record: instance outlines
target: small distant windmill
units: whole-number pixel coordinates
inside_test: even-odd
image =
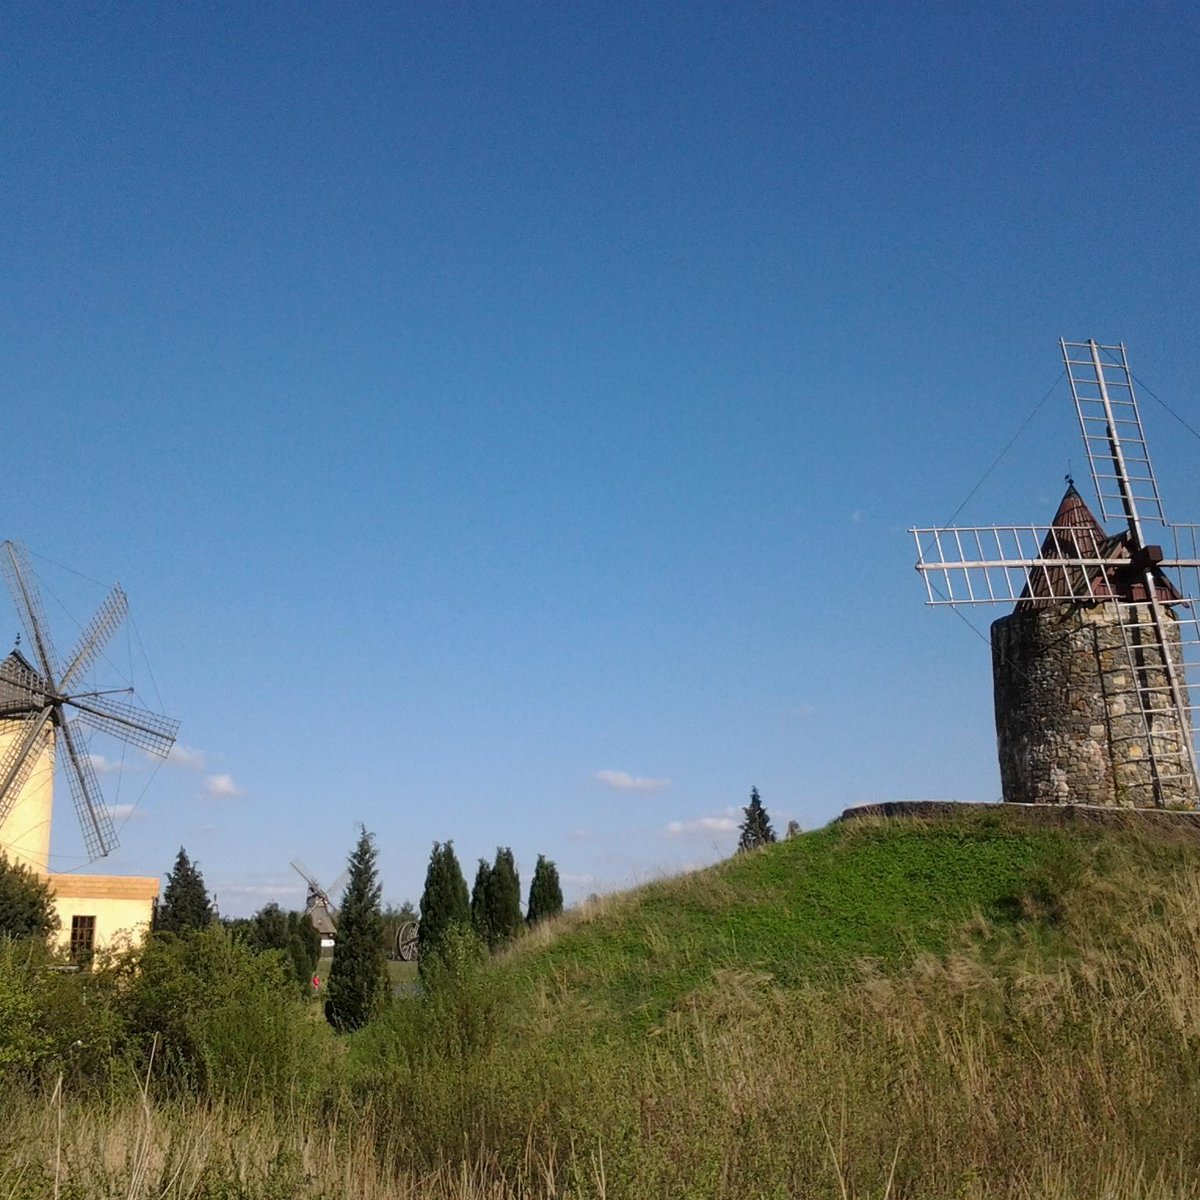
[[[309,919],[321,938],[323,945],[332,943],[336,935],[337,911],[330,897],[339,892],[344,885],[349,874],[348,870],[343,871],[328,890],[323,888],[315,876],[300,862],[294,860],[290,864],[307,884],[307,893],[304,914]]]
[[[167,757],[178,731],[178,722],[135,705],[126,698],[133,688],[90,690],[83,681],[127,614],[128,601],[117,583],[84,629],[64,668],[55,651],[36,580],[25,547],[9,540],[0,544],[0,571],[5,576],[34,661],[15,649],[0,663],[0,828],[0,846],[12,842],[5,821],[26,802],[22,794],[37,764],[52,765],[57,742],[63,747],[62,763],[90,861],[107,855],[117,846],[117,838],[80,725],[101,731],[160,758]],[[41,845],[34,859],[48,857],[51,792],[46,788],[37,820]]]
[[[1013,613],[994,622],[991,631],[998,744],[1004,800],[1023,802],[1074,802],[1126,807],[1195,807],[1200,797],[1192,697],[1200,683],[1200,637],[1195,597],[1200,596],[1200,528],[1167,523],[1148,451],[1124,345],[1059,341],[1102,518],[1124,520],[1124,530],[1108,535],[1071,482],[1051,525],[912,529],[930,605],[1014,604]],[[1159,526],[1169,553],[1149,537],[1150,526]]]

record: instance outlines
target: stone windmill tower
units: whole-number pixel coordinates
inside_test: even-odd
[[[1200,666],[1200,639],[1194,597],[1200,593],[1197,527],[1166,523],[1143,431],[1124,346],[1060,342],[1102,517],[1123,520],[1124,529],[1109,535],[1071,482],[1050,525],[915,529],[919,563],[931,605],[1012,604],[1012,611],[991,625],[997,739],[1004,801],[1020,803],[1073,803],[1120,807],[1194,808],[1200,803],[1190,675]],[[1170,555],[1147,535],[1151,525],[1159,526]]]

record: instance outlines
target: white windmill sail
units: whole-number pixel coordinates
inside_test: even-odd
[[[1148,794],[1135,797],[1140,802],[1159,805],[1200,798],[1200,777],[1197,772],[1195,698],[1200,684],[1200,639],[1194,597],[1200,594],[1200,560],[1196,527],[1167,524],[1147,445],[1124,345],[1059,341],[1100,509],[1105,519],[1124,519],[1125,531],[1107,535],[1071,486],[1052,524],[914,528],[918,564],[931,605],[1112,606],[1124,651],[1119,670],[1106,665],[1100,687],[1105,690],[1108,724],[1116,730],[1112,754],[1144,759],[1150,766]],[[1126,733],[1130,710],[1138,716],[1138,733]],[[1150,528],[1161,529],[1161,543],[1149,539]]]

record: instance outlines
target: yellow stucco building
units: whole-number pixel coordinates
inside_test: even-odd
[[[60,923],[58,942],[74,958],[85,958],[96,950],[140,942],[150,928],[159,892],[158,877],[57,873],[49,870],[54,791],[55,732],[50,730],[26,779],[17,787],[15,799],[1,798],[0,813],[7,809],[0,821],[0,854],[46,878],[53,893]],[[28,727],[28,713],[5,712],[3,686],[0,681],[0,765],[5,763]],[[6,662],[29,671],[33,670],[15,649]]]

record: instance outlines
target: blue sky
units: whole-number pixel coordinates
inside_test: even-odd
[[[887,798],[997,798],[987,646],[961,620],[925,607],[906,527],[946,521],[1047,392],[1049,400],[958,519],[983,523],[1050,519],[1068,466],[1086,478],[1055,339],[1125,340],[1139,379],[1199,428],[1193,346],[1200,312],[1197,171],[1199,17],[1186,5],[689,4],[9,5],[0,25],[0,374],[10,481],[2,532],[33,550],[63,643],[117,577],[130,593],[136,624],[106,666],[182,721],[180,761],[103,777],[113,803],[138,803],[105,870],[159,873],[185,844],[228,913],[300,900],[289,857],[336,876],[362,822],[378,835],[386,896],[416,899],[433,839],[453,839],[465,867],[511,844],[527,881],[538,851],[557,860],[571,899],[728,853],[737,811],[757,784],[776,824],[820,825],[848,805]],[[1200,521],[1196,440],[1143,394],[1145,422],[1171,516]],[[57,866],[79,864],[69,813],[56,831]]]

